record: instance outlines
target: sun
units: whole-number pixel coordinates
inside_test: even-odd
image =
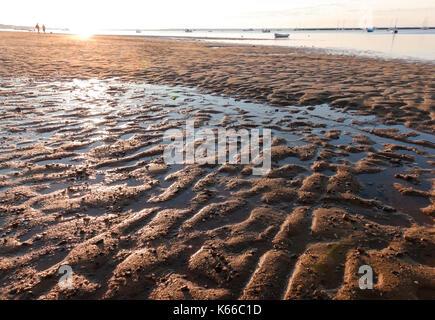
[[[91,32],[81,32],[79,33],[75,33],[75,36],[78,38],[82,40],[86,40],[90,38],[95,34]]]
[[[87,40],[93,36],[96,33],[91,30],[71,30],[71,33],[79,39],[83,40]]]
[[[82,25],[70,27],[70,33],[75,36],[79,39],[82,40],[86,40],[90,38],[94,35],[96,34],[96,30],[93,26],[87,25]]]

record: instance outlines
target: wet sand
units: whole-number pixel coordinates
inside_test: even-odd
[[[0,37],[0,198],[0,297],[4,299],[114,298],[159,299],[416,299],[435,298],[435,250],[434,108],[434,66],[345,56],[322,55],[282,48],[222,45],[198,42],[141,39],[134,37],[96,37],[86,40],[60,35],[42,35],[1,32]],[[182,127],[186,120],[194,120],[197,127],[238,129],[260,127],[273,129],[272,169],[266,176],[252,176],[252,165],[166,165],[163,160],[163,134],[166,129]],[[359,290],[359,266],[370,265],[375,273],[374,290]],[[73,289],[60,289],[58,267],[68,264],[73,270]]]
[[[433,133],[435,117],[433,108],[434,102],[435,65],[407,63],[348,56],[341,56],[306,53],[302,50],[284,48],[223,45],[200,42],[157,40],[144,41],[136,37],[118,37],[102,36],[82,41],[73,36],[55,35],[42,35],[2,32],[0,40],[1,58],[0,77],[32,77],[48,79],[96,78],[100,79],[118,77],[124,81],[145,81],[149,83],[198,87],[222,94],[237,95],[245,99],[279,105],[308,105],[328,102],[337,107],[357,109],[361,112],[372,113],[391,123],[402,123],[407,126]]]

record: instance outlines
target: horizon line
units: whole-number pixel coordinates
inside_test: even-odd
[[[270,30],[280,30],[284,29],[303,30],[356,30],[360,29],[363,30],[367,28],[374,29],[389,29],[393,28],[402,29],[435,29],[435,25],[433,26],[422,26],[411,25],[407,26],[398,26],[394,27],[388,26],[379,26],[363,27],[359,26],[343,27],[332,26],[328,27],[260,27],[246,27],[240,28],[230,27],[210,28],[202,27],[196,28],[188,27],[166,28],[99,28],[94,31],[134,31],[138,30],[143,31],[154,31],[177,30],[199,30],[197,31],[205,30],[239,30],[243,31]],[[7,27],[17,28],[17,30],[27,30],[35,28],[32,26],[5,24],[0,23],[0,29],[2,26]],[[54,30],[71,30],[71,28],[65,27],[47,27],[47,29]]]

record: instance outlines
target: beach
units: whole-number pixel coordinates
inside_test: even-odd
[[[328,54],[311,50],[149,37],[113,36],[80,37],[71,35],[0,32],[0,299],[431,299],[435,299],[435,107],[435,64]],[[188,119],[198,127],[212,130],[266,128],[272,130],[271,171],[261,177],[252,174],[254,164],[166,164],[163,158],[165,130],[183,128]],[[374,289],[361,291],[359,267],[369,265],[374,271]],[[71,289],[59,287],[59,268],[67,264],[73,272]]]

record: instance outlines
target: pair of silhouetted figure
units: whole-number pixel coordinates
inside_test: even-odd
[[[40,28],[38,22],[35,27],[35,29],[36,29],[39,34],[40,32]],[[45,25],[42,25],[42,29],[43,33],[46,33],[46,29]]]

